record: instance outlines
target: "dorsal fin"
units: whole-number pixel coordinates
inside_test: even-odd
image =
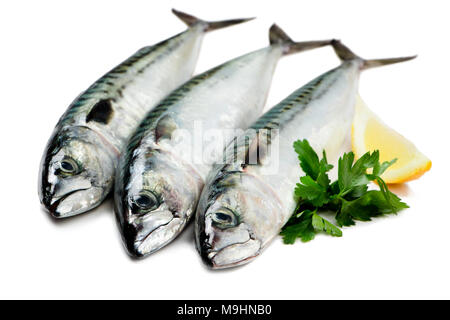
[[[270,130],[262,129],[257,132],[255,137],[250,141],[246,141],[247,147],[244,162],[245,166],[252,165],[261,164],[267,156],[269,152],[269,147],[271,139],[272,133]]]

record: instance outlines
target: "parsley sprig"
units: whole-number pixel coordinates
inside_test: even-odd
[[[403,209],[408,208],[407,204],[389,190],[381,176],[396,160],[380,163],[379,158],[379,151],[368,152],[356,161],[353,152],[346,153],[338,160],[338,179],[332,183],[327,173],[334,167],[327,160],[325,150],[321,160],[306,140],[298,140],[293,144],[305,176],[300,177],[300,181],[295,188],[295,196],[297,203],[297,208],[288,222],[283,228],[281,233],[284,243],[293,244],[297,238],[304,242],[312,240],[318,232],[323,232],[334,237],[342,237],[342,231],[339,227],[355,225],[355,220],[364,221],[369,221],[373,218],[386,214],[394,214]],[[319,213],[330,212],[335,212],[335,218],[337,225],[323,218]],[[379,186],[379,190],[369,190],[368,185],[372,180]]]

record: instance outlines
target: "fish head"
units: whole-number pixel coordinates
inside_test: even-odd
[[[39,178],[39,193],[40,201],[53,217],[58,218],[70,217],[87,211],[99,205],[110,191],[113,179],[115,163],[115,158],[98,139],[98,135],[85,127],[77,127],[57,133],[50,139],[41,162]]]
[[[120,165],[123,169],[117,177],[115,191],[115,211],[125,245],[128,252],[131,256],[138,257],[146,256],[158,250],[170,242],[180,234],[194,212],[204,182],[193,169],[169,153],[159,150],[147,150],[136,157],[130,165]]]
[[[237,173],[233,172],[229,176],[225,175],[214,181],[204,188],[197,210],[196,221],[196,245],[205,263],[214,269],[220,269],[233,267],[245,264],[251,261],[260,254],[267,242],[277,235],[281,226],[281,210],[280,203],[269,188],[260,180],[254,176],[244,173]]]

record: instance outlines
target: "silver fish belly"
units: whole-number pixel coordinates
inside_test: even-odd
[[[184,228],[195,210],[206,177],[211,168],[213,161],[205,161],[195,142],[188,139],[197,135],[200,126],[203,132],[219,132],[221,139],[216,138],[206,139],[200,142],[203,150],[217,150],[220,156],[224,146],[233,136],[226,137],[222,134],[228,129],[245,129],[259,116],[263,108],[276,64],[282,55],[328,45],[330,41],[295,43],[284,34],[276,25],[271,30],[271,46],[234,59],[195,77],[177,89],[150,112],[130,139],[127,149],[121,157],[115,188],[115,212],[125,245],[131,255],[141,257],[155,252],[173,240]]]
[[[119,155],[124,147],[129,136],[150,109],[165,96],[191,76],[196,64],[203,37],[207,31],[242,22],[246,20],[233,20],[217,22],[206,22],[177,11],[173,12],[190,27],[186,31],[152,46],[145,47],[103,76],[79,96],[75,100],[60,119],[46,147],[41,163],[39,177],[39,197],[41,202],[51,215],[57,218],[67,217],[79,214],[98,206],[110,192]]]
[[[341,146],[350,130],[358,87],[360,71],[370,67],[409,60],[410,58],[379,60],[362,60],[339,42],[334,41],[333,46],[343,62],[340,66],[323,74],[296,91],[265,114],[244,133],[227,146],[225,153],[231,161],[227,164],[215,166],[208,178],[198,205],[195,227],[196,237],[196,245],[204,261],[213,268],[228,268],[251,262],[276,237],[295,209],[296,203],[293,196],[295,186],[302,173],[297,156],[292,148],[294,141],[306,138],[317,152],[326,151],[330,160],[336,159]],[[248,159],[257,159],[249,163]]]

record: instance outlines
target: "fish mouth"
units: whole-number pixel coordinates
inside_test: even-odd
[[[57,218],[57,219],[71,217],[85,212],[97,206],[100,202],[101,197],[102,189],[97,187],[91,187],[89,188],[82,188],[71,191],[55,199],[50,197],[47,197],[43,204],[52,217]]]
[[[44,199],[43,204],[47,211],[55,218],[60,218],[62,217],[61,213],[57,210],[59,205],[66,199],[73,194],[79,191],[88,190],[86,189],[77,189],[55,199],[50,195],[45,196]]]
[[[145,222],[141,224],[131,223],[124,229],[124,237],[127,250],[131,256],[138,258],[143,258],[157,251],[171,242],[180,234],[184,227],[186,219],[181,218],[177,216],[173,216],[168,219],[164,219],[164,217],[156,217],[155,220],[160,220],[155,224]]]
[[[261,248],[261,244],[259,240],[254,239],[250,238],[250,239],[244,242],[231,244],[217,251],[212,250],[208,244],[203,244],[200,253],[203,260],[210,268],[215,269],[224,269],[231,268],[243,265],[248,263],[258,256],[260,252]]]

